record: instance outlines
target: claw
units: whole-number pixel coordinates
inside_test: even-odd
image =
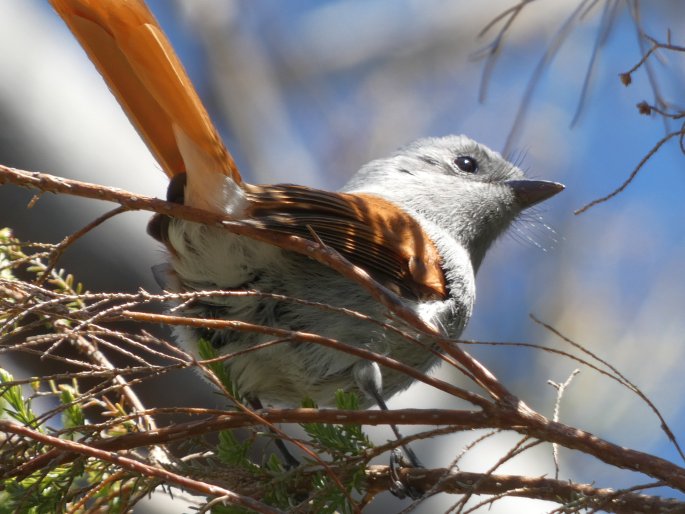
[[[411,459],[407,457],[401,449],[396,448],[391,451],[389,467],[392,484],[389,490],[395,496],[400,499],[403,499],[408,497],[413,500],[417,500],[423,497],[423,492],[405,483],[399,475],[399,467],[408,467],[412,468],[416,467],[410,461]]]

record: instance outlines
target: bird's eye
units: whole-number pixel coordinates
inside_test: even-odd
[[[466,155],[462,155],[457,157],[454,162],[459,169],[464,172],[472,174],[478,172],[478,162],[472,157]]]

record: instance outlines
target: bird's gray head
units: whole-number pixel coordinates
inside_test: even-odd
[[[362,167],[345,187],[343,191],[373,193],[392,201],[411,213],[429,220],[458,240],[468,250],[475,270],[479,266],[486,251],[493,241],[505,230],[521,211],[560,192],[565,187],[559,183],[526,179],[521,169],[506,160],[500,154],[462,135],[421,139],[401,148],[390,157],[373,161]]]

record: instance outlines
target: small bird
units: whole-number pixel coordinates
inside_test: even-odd
[[[562,191],[563,185],[553,182],[525,179],[522,171],[495,152],[463,135],[422,139],[398,149],[393,155],[365,164],[339,193],[290,184],[254,185],[244,182],[166,37],[142,0],[50,0],[87,52],[170,179],[169,199],[274,231],[317,240],[334,249],[396,295],[423,320],[440,329],[445,336],[457,338],[470,318],[475,298],[475,275],[488,248],[522,211]],[[397,324],[388,311],[359,284],[309,257],[215,227],[157,215],[149,224],[149,233],[168,248],[168,264],[155,271],[166,289],[181,292],[213,290],[264,292],[354,310],[380,322]],[[224,363],[239,392],[256,403],[297,404],[309,397],[322,406],[333,403],[337,389],[358,392],[365,406],[376,404],[386,409],[385,400],[411,384],[411,378],[374,362],[328,347],[288,340],[253,351],[248,351],[271,337],[253,332],[175,327],[175,336],[184,347],[197,356],[199,338],[207,339],[222,354],[240,354]],[[194,317],[236,320],[316,334],[389,356],[425,373],[437,362],[436,352],[393,332],[338,312],[271,297],[243,295],[238,297],[210,296],[183,305],[176,313]]]

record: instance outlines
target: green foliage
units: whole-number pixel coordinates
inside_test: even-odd
[[[63,384],[59,386],[61,392],[60,399],[65,408],[62,413],[62,418],[65,428],[73,428],[85,425],[86,421],[82,406],[79,404],[78,399],[80,395],[78,391],[78,385],[75,380],[72,385]]]
[[[10,228],[2,228],[0,231],[0,278],[10,280],[15,278],[12,272],[12,260],[11,255],[19,250],[16,239],[12,235]]]
[[[227,368],[224,364],[224,360],[217,360],[213,362],[210,362],[207,366],[218,379],[229,394],[235,399],[239,401],[243,400],[236,388],[234,383],[231,378]],[[212,345],[210,342],[205,339],[201,338],[198,343],[198,349],[200,357],[204,360],[218,359],[220,355]]]
[[[216,455],[222,464],[228,467],[238,468],[253,478],[255,483],[259,483],[263,495],[260,499],[269,505],[286,510],[299,506],[303,501],[307,511],[326,513],[351,513],[357,511],[351,498],[362,492],[366,459],[364,454],[372,445],[360,426],[314,423],[301,425],[311,439],[307,444],[315,448],[316,454],[331,456],[326,460],[327,468],[323,467],[321,461],[308,458],[295,469],[287,469],[279,455],[273,453],[260,466],[250,458],[250,454],[259,454],[253,448],[256,437],[241,441],[231,431],[220,432]],[[359,409],[359,403],[356,394],[339,391],[336,396],[336,406],[341,409]],[[249,512],[242,508],[223,504],[212,509],[214,514],[242,514]],[[303,407],[315,408],[317,406],[310,400],[303,402]]]
[[[11,230],[3,227],[0,231],[0,281],[5,281],[9,284],[22,284],[22,276],[29,276],[55,292],[70,296],[71,300],[63,303],[68,312],[83,308],[86,304],[77,296],[86,292],[83,284],[77,282],[73,275],[50,264],[51,259],[56,259],[60,252],[58,246],[53,245],[31,244],[22,243],[13,235]],[[0,306],[0,323],[4,323],[9,319],[14,319],[15,323],[6,323],[0,329],[0,336],[9,334],[24,320],[21,314],[29,305],[25,305],[28,300],[21,295],[3,294]],[[69,318],[59,319],[52,317],[42,317],[49,330],[57,324],[61,324],[66,327],[70,326]],[[11,310],[16,305],[20,312]],[[31,302],[36,299],[28,298]]]
[[[226,465],[240,467],[251,471],[255,471],[260,468],[249,459],[249,453],[253,442],[249,440],[241,442],[237,439],[232,431],[221,431],[219,434],[219,441],[217,447],[217,455],[222,462]]]
[[[212,514],[254,514],[254,511],[239,506],[229,505],[217,505],[212,508]]]
[[[17,385],[5,386],[4,384],[14,381],[12,375],[0,367],[0,417],[4,418],[9,417],[26,426],[35,426],[36,415],[31,408],[31,400],[24,398],[21,386]]]
[[[359,425],[343,425],[310,423],[301,425],[315,443],[332,455],[334,459],[340,459],[346,456],[356,456],[372,446],[368,438]],[[336,394],[336,408],[347,410],[359,410],[359,405],[358,397],[353,393],[338,390]],[[303,407],[315,408],[316,406],[313,401],[307,400],[303,403]]]
[[[324,513],[332,513],[336,512],[347,513],[355,512],[354,506],[349,501],[353,493],[362,491],[365,465],[364,453],[371,448],[372,444],[362,429],[360,425],[346,425],[315,423],[310,423],[301,425],[312,440],[313,444],[319,447],[319,455],[323,452],[330,454],[333,462],[349,472],[336,475],[344,485],[343,491],[330,475],[323,471],[317,472],[312,481],[312,489],[317,492],[313,495],[312,503],[313,511]],[[347,410],[359,410],[359,401],[357,395],[353,393],[339,390],[336,393],[336,408]],[[312,400],[303,401],[303,407],[315,408],[316,406]]]
[[[35,513],[51,513],[64,511],[67,503],[65,500],[68,496],[70,487],[74,484],[74,477],[72,466],[56,467],[45,473],[35,473],[20,481],[7,481],[5,490],[0,497],[0,513],[14,513],[18,512]]]
[[[0,232],[0,278],[11,279],[17,279],[16,273],[11,270],[19,268],[42,279],[56,291],[77,295],[83,293],[85,289],[82,283],[76,281],[74,276],[62,269],[57,268],[49,264],[50,256],[58,256],[59,252],[53,254],[50,250],[56,251],[57,247],[53,245],[33,245],[21,243],[8,228],[2,228]],[[82,307],[82,302],[76,301],[74,308]],[[26,253],[25,248],[35,250],[31,253]]]

